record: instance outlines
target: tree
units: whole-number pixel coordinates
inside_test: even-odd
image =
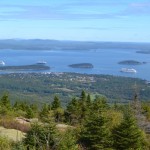
[[[112,144],[111,137],[111,133],[108,126],[108,121],[109,121],[106,117],[101,114],[92,114],[88,120],[87,120],[83,126],[83,128],[81,132],[81,141],[82,145],[86,147],[86,149],[91,150],[104,150],[110,148]]]
[[[73,125],[77,124],[79,120],[78,120],[80,117],[80,108],[79,101],[75,98],[74,98],[68,103],[67,108],[65,112],[65,117],[67,121],[68,122],[72,125]]]
[[[75,131],[72,130],[74,129],[68,129],[67,132],[66,130],[64,134],[63,134],[57,147],[57,150],[80,150],[78,148],[76,135]]]
[[[49,107],[47,104],[44,104],[43,107],[42,107],[40,112],[39,115],[41,119],[41,120],[46,121],[49,117],[49,110],[50,112]]]
[[[56,122],[60,122],[63,121],[64,109],[60,107],[58,108],[53,111],[54,113],[54,117]]]
[[[86,94],[84,90],[82,90],[80,98],[83,102],[84,101],[86,100]]]
[[[90,94],[88,94],[87,99],[87,105],[89,106],[91,103],[91,98]]]
[[[42,149],[48,149],[48,150],[55,145],[56,137],[56,130],[55,125],[51,122],[48,124],[44,125],[40,125],[36,123],[31,125],[31,130],[28,131],[24,140],[24,144],[28,146],[28,147],[32,149],[32,148],[37,150]]]
[[[11,106],[10,101],[8,95],[9,94],[4,94],[1,99],[0,101],[0,105],[8,109],[10,109]]]
[[[26,117],[30,119],[34,117],[35,115],[32,109],[28,106],[28,109],[26,111]]]
[[[52,110],[54,110],[61,107],[61,103],[58,97],[56,96],[55,95],[54,100],[52,103]]]
[[[113,142],[113,147],[117,150],[131,150],[144,149],[143,145],[144,141],[143,133],[142,132],[138,127],[136,121],[133,116],[132,116],[130,112],[129,112],[125,114],[124,113],[124,117],[123,120],[120,125],[115,128],[114,129],[112,133],[114,144]]]

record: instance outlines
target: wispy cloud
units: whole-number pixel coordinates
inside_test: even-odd
[[[50,5],[45,6],[45,5],[40,6],[38,5],[1,5],[0,8],[0,20],[13,20],[13,19],[17,20],[21,19],[34,20],[74,20],[93,19],[104,19],[123,18],[124,16],[137,15],[150,15],[150,2],[136,3],[127,3],[126,1],[114,2],[106,0],[107,1],[101,1],[97,0],[93,1],[89,0],[83,1],[76,0],[74,1],[70,1],[66,3],[61,3]],[[101,8],[111,6],[112,8],[119,8],[121,4],[123,6],[124,6],[121,10],[117,9],[116,12],[112,11],[101,11]],[[97,8],[96,10],[93,8]],[[90,12],[87,11],[89,10]]]
[[[78,3],[77,2],[74,6],[73,3],[67,3],[65,6],[64,4],[55,6],[29,6],[13,5],[9,6],[11,5],[0,6],[0,18],[3,19],[36,19],[40,20],[43,19],[48,20],[46,19],[63,20],[68,20],[87,19],[99,19],[112,18],[116,16],[111,13],[101,13],[101,11],[94,12],[94,11],[91,13],[84,12],[84,13],[80,10],[78,10],[78,6],[76,6],[77,4],[80,6],[84,7],[83,10],[86,10],[86,6],[91,4],[85,3],[87,4],[83,6],[84,3],[81,5],[81,1],[80,4]],[[98,6],[94,3],[92,3],[92,4]],[[74,8],[73,12],[72,9],[72,8]],[[17,10],[14,10],[15,9]]]
[[[137,16],[142,15],[150,15],[150,2],[143,2],[139,3],[137,2],[135,3],[130,3],[126,9],[122,12],[119,14],[124,15],[133,15]]]

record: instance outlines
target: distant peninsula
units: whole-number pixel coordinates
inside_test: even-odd
[[[73,64],[69,65],[69,67],[76,68],[86,68],[84,69],[88,68],[86,69],[90,68],[93,68],[93,65],[90,63],[80,63],[78,64]]]
[[[33,65],[28,65],[14,66],[0,66],[0,71],[37,71],[44,70],[48,70],[51,68],[49,66],[38,64],[31,64]]]
[[[139,65],[146,64],[146,62],[141,62],[133,60],[126,60],[118,62],[118,64],[129,65]]]
[[[149,50],[150,44],[150,43],[139,43],[121,42],[108,42],[90,41],[74,41],[58,40],[40,39],[0,39],[0,50],[5,50],[9,49],[14,50],[80,50],[84,51],[91,50],[112,49],[133,49],[139,51],[147,51],[148,48]]]

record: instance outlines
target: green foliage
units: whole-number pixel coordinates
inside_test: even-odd
[[[144,138],[142,132],[138,127],[136,122],[134,118],[131,114],[130,112],[124,115],[124,118],[120,125],[115,128],[114,129],[112,133],[113,133],[113,139],[114,143],[113,145],[116,150],[135,150],[139,149],[140,150],[144,149],[143,142],[144,144]]]
[[[0,136],[0,150],[11,150],[11,143],[7,138],[3,137]]]
[[[11,105],[10,106],[10,101],[8,97],[8,94],[4,94],[1,99],[0,101],[0,105],[9,109]]]
[[[76,96],[80,96],[81,91],[84,89],[94,95],[97,94],[105,95],[110,101],[121,99],[121,102],[125,101],[130,100],[133,94],[133,86],[136,82],[138,88],[141,89],[146,89],[140,91],[140,98],[143,100],[149,100],[150,98],[150,90],[149,85],[145,84],[145,80],[135,79],[132,78],[118,77],[106,75],[90,75],[86,74],[68,73],[58,74],[54,73],[48,74],[42,74],[32,73],[26,74],[19,73],[15,74],[9,74],[1,75],[0,82],[0,90],[1,88],[0,94],[2,95],[4,91],[8,91],[9,93],[10,99],[13,104],[16,100],[23,101],[27,101],[33,103],[37,103],[40,105],[44,103],[48,103],[53,101],[53,95],[56,94],[60,97],[62,105],[64,106],[70,101],[70,97]]]
[[[59,144],[58,142],[57,150],[79,150],[78,147],[76,135],[75,131],[74,131],[70,129],[66,130],[68,131],[65,131],[61,137]]]
[[[130,106],[122,104],[113,106],[108,104],[106,98],[97,96],[91,99],[90,94],[86,94],[83,90],[78,98],[73,98],[67,105],[66,109],[63,109],[61,106],[60,100],[56,95],[51,105],[47,104],[42,105],[38,110],[37,105],[25,102],[16,102],[12,107],[10,103],[8,95],[3,95],[0,101],[0,125],[1,125],[7,128],[11,128],[18,129],[24,132],[27,132],[26,136],[23,142],[12,144],[6,139],[2,140],[0,136],[0,143],[4,143],[0,145],[0,149],[5,143],[11,150],[22,150],[26,149],[35,150],[47,149],[70,150],[78,150],[80,146],[79,145],[88,150],[109,150],[113,148],[116,150],[148,150],[147,145],[149,138],[148,139],[145,135],[138,127],[135,120],[130,111],[127,111]],[[20,116],[30,118],[36,117],[38,116],[41,122],[36,124],[32,124],[31,128],[27,125],[16,122],[15,117]],[[60,129],[60,131],[56,130],[54,122],[68,123],[75,126],[78,132],[74,132],[73,127],[65,132],[66,128]],[[149,110],[149,106],[147,103],[142,106],[144,115],[148,115]],[[123,118],[123,112],[125,113]],[[147,142],[145,139],[147,138]]]
[[[90,105],[91,103],[91,97],[89,93],[87,96],[87,104]]]
[[[52,110],[54,110],[61,107],[61,103],[58,97],[56,96],[55,95],[54,100],[51,105],[52,105],[51,109],[52,107]]]
[[[11,150],[27,150],[27,147],[22,144],[24,143],[20,142],[16,142],[18,143],[13,143],[12,148]],[[31,150],[31,149],[30,148],[30,150]]]
[[[150,103],[146,102],[148,103],[143,103],[142,105],[143,113],[150,122]]]
[[[33,111],[29,106],[26,112],[26,118],[29,118],[30,119],[35,117],[35,115]]]
[[[39,113],[40,119],[44,121],[48,119],[46,118],[49,118],[49,108],[47,104],[44,104],[42,107],[40,112]]]
[[[86,94],[84,90],[82,90],[80,98],[83,102],[84,101],[86,100]]]
[[[94,114],[90,116],[90,117],[85,123],[82,130],[81,135],[81,141],[82,143],[87,149],[92,150],[98,150],[102,149],[104,150],[110,148],[111,148],[112,144],[111,135],[111,133],[108,126],[108,119],[104,116],[101,114]]]
[[[56,139],[56,130],[55,126],[51,121],[51,123],[44,125],[34,124],[31,126],[31,130],[28,131],[25,139],[24,140],[24,144],[31,148],[38,149],[46,148],[48,149],[53,146],[54,146]]]
[[[79,112],[80,108],[79,101],[75,98],[74,97],[71,101],[71,102],[68,103],[67,108],[65,112],[65,117],[66,121],[72,125],[74,125],[78,123],[79,122],[80,114],[80,110]]]
[[[62,122],[63,121],[64,109],[60,107],[58,108],[53,111],[54,113],[55,122]]]
[[[82,145],[84,145],[87,149],[92,150],[98,150],[103,149],[103,150],[111,148],[112,144],[111,133],[109,126],[110,119],[105,114],[105,113],[107,110],[108,106],[105,99],[103,98],[96,97],[96,98],[91,105],[89,110],[88,111],[87,117],[85,119],[81,132],[81,141]]]
[[[0,115],[4,116],[6,115],[10,116],[9,115],[11,116],[14,112],[12,112],[11,107],[11,106],[8,94],[4,94],[0,100]]]

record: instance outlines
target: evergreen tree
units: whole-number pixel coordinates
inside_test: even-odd
[[[80,108],[79,101],[75,98],[74,97],[71,101],[71,102],[68,103],[67,108],[65,112],[65,117],[67,121],[68,122],[73,125],[77,124],[78,122],[79,117],[80,119]]]
[[[108,106],[109,107],[107,103],[106,98],[102,97],[96,97],[94,101],[93,102],[92,107],[92,111],[102,112],[106,110],[107,108],[108,110]]]
[[[42,107],[40,112],[39,115],[41,119],[41,120],[46,121],[49,117],[49,106],[46,104],[44,104],[43,107]]]
[[[26,118],[29,118],[30,119],[34,117],[35,115],[33,111],[29,106],[28,109],[26,111]]]
[[[124,116],[123,120],[120,125],[115,128],[112,133],[113,133],[113,139],[114,143],[113,145],[116,150],[135,150],[139,149],[140,150],[144,149],[143,145],[144,141],[144,138],[142,132],[138,127],[136,121],[133,116],[129,113],[126,113]]]
[[[58,97],[56,96],[55,95],[54,100],[52,103],[52,108],[51,106],[52,110],[54,110],[61,107],[61,103]]]
[[[77,143],[76,133],[71,129],[69,129],[66,131],[65,132],[62,136],[60,141],[57,147],[57,150],[79,150]]]
[[[85,123],[81,132],[81,141],[82,145],[86,147],[86,149],[91,150],[104,150],[110,148],[112,145],[111,137],[111,133],[108,126],[108,122],[109,120],[103,115],[99,113],[100,114],[92,114],[88,120]]]
[[[84,90],[82,90],[80,98],[83,102],[84,101],[86,100],[86,94]]]
[[[37,124],[32,124],[31,128],[32,129],[28,131],[24,140],[24,144],[28,146],[30,150],[31,149],[33,149],[31,148],[38,150],[44,149],[48,149],[48,150],[56,144],[55,142],[56,140],[56,130],[55,126],[52,122],[48,123],[50,124],[40,125],[36,123]]]
[[[87,99],[87,105],[90,105],[91,103],[91,98],[90,94],[88,94]]]
[[[1,99],[0,101],[0,105],[8,109],[10,109],[11,106],[10,101],[8,95],[9,94],[4,94]]]

